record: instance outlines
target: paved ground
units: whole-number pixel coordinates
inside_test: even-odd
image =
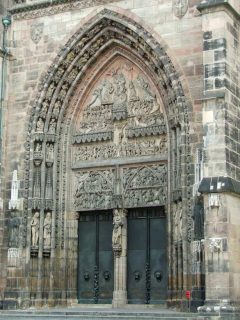
[[[62,309],[58,308],[47,309],[43,309],[13,310],[9,310],[0,311],[0,319],[18,320],[22,319],[26,320],[35,319],[40,320],[44,319],[61,320],[66,319],[70,319],[77,320],[75,319],[98,320],[102,319],[115,320],[121,319],[128,320],[132,319],[137,320],[161,320],[159,319],[176,320],[197,319],[197,314],[180,313],[172,310],[164,309],[145,309],[137,308],[133,307],[132,309],[122,309],[100,308],[84,308],[74,307]]]

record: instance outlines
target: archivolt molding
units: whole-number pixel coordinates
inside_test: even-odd
[[[181,159],[186,158],[181,165],[183,169],[179,178],[179,183],[183,191],[180,195],[172,199],[176,201],[182,199],[188,207],[188,213],[189,231],[191,226],[191,186],[190,181],[186,177],[190,172],[190,152],[188,131],[189,127],[188,114],[189,110],[179,78],[172,63],[161,45],[155,41],[151,34],[145,30],[137,23],[115,12],[104,9],[76,32],[70,39],[58,55],[46,74],[41,81],[29,121],[26,147],[25,166],[25,210],[24,217],[26,226],[28,214],[33,215],[33,209],[49,210],[49,208],[55,213],[56,229],[56,239],[63,239],[55,245],[63,244],[64,220],[63,215],[66,207],[65,198],[59,201],[60,187],[63,192],[66,187],[66,178],[67,156],[62,154],[69,142],[69,129],[74,113],[74,104],[69,102],[73,96],[74,92],[100,55],[106,54],[115,48],[119,48],[128,55],[132,55],[138,58],[154,77],[165,107],[165,112],[169,131],[180,132],[182,138],[177,147],[181,150]],[[52,182],[53,194],[52,199],[48,199],[47,205],[43,185],[35,186],[30,182],[33,176],[38,174],[36,167],[40,166],[51,168],[46,172],[53,172],[54,179],[48,177],[49,187]],[[47,149],[52,147],[53,161],[48,162]],[[40,196],[33,200],[34,187]],[[36,149],[37,143],[41,145],[41,152]],[[23,246],[26,246],[26,228]],[[177,191],[177,186],[172,186],[172,191]],[[38,158],[34,157],[37,153],[42,155]],[[38,162],[29,161],[34,158]]]

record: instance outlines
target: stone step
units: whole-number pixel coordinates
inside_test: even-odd
[[[204,317],[198,318],[198,314],[194,313],[179,312],[175,312],[170,310],[162,311],[164,310],[143,310],[145,311],[125,310],[112,311],[94,310],[89,311],[79,310],[62,310],[51,309],[47,310],[24,310],[26,311],[18,310],[8,310],[0,312],[0,319],[22,320],[35,319],[39,320],[44,319],[60,319],[77,319],[96,320],[109,319],[116,320],[120,319],[131,320],[158,320],[162,319],[171,320],[204,320]],[[205,319],[210,319],[209,317]]]

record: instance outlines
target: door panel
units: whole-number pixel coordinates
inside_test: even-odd
[[[152,303],[157,304],[165,302],[167,291],[167,261],[166,222],[164,208],[145,208],[143,209],[130,209],[128,215],[128,303]]]
[[[112,216],[111,212],[105,211],[103,212],[97,212],[81,213],[79,221],[79,249],[78,272],[78,299],[79,303],[111,303],[113,288],[113,259],[111,242],[112,244]]]
[[[113,271],[113,264],[112,241],[112,215],[107,214],[108,220],[100,219],[99,228],[99,303],[106,303],[111,302],[112,298],[113,288],[113,282],[114,278]],[[102,217],[105,218],[107,217]]]

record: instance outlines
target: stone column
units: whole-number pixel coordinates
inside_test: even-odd
[[[113,214],[113,228],[112,241],[114,257],[114,286],[113,299],[112,304],[113,308],[118,308],[127,305],[127,210],[123,209],[114,209]]]

